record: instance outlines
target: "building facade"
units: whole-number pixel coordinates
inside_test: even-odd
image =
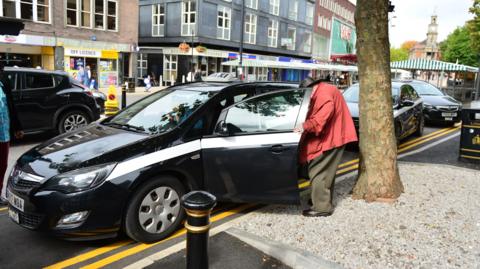
[[[204,76],[216,72],[235,72],[235,67],[223,66],[222,62],[237,59],[239,50],[242,28],[242,0],[191,0],[187,1],[171,0],[140,0],[139,12],[140,16],[139,41],[141,52],[138,63],[138,75],[150,75],[158,79],[161,75],[165,85],[169,85],[183,80],[190,70],[201,70]],[[244,0],[245,5],[244,22],[244,58],[274,61],[310,61],[312,52],[312,45],[315,3],[310,0]],[[244,70],[247,79],[258,80],[286,80],[297,81],[306,76],[305,72],[301,72],[293,70],[282,70],[266,67],[249,67]]]
[[[409,59],[417,59],[440,60],[440,50],[438,42],[438,18],[435,14],[431,16],[431,21],[428,27],[427,35],[427,39],[426,39],[421,42],[419,42],[413,46],[409,53]]]
[[[356,61],[355,53],[356,33],[354,22],[355,5],[348,0],[317,0],[315,13],[313,33],[313,45],[312,58],[320,62],[342,61],[346,63],[352,63]]]
[[[92,76],[102,88],[111,85],[118,85],[124,76],[134,76],[136,71],[136,58],[134,53],[138,43],[138,17],[131,14],[138,14],[138,1],[102,0],[2,0],[0,4],[0,16],[22,19],[26,27],[19,36],[0,36],[0,60],[9,66],[38,67],[49,70],[66,70],[75,78],[80,67],[90,66]]]

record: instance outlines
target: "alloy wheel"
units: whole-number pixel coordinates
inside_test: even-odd
[[[88,123],[87,119],[83,115],[79,114],[70,114],[65,120],[63,125],[64,127],[65,132],[73,131],[74,130],[87,125]]]
[[[147,193],[147,194],[143,199],[140,205],[138,213],[138,218],[140,225],[146,232],[156,234],[164,232],[167,229],[175,222],[180,212],[180,199],[178,193],[170,187],[163,186],[154,189]]]

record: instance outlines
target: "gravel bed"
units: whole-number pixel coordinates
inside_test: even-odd
[[[327,260],[338,263],[346,268],[480,268],[480,171],[463,169],[454,167],[425,164],[401,163],[400,173],[406,191],[394,204],[372,203],[351,199],[349,193],[354,183],[354,176],[336,184],[335,197],[335,211],[332,216],[325,218],[308,218],[301,216],[302,206],[269,206],[245,216],[235,226],[248,232],[301,249],[311,252]]]

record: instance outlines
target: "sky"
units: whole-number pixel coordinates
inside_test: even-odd
[[[422,41],[426,39],[426,35],[431,17],[435,9],[438,16],[438,42],[442,41],[452,32],[458,27],[464,25],[465,21],[469,20],[474,17],[468,11],[474,0],[392,0],[392,4],[395,5],[395,12],[390,15],[397,16],[392,20],[394,27],[390,27],[390,40],[391,46],[398,47],[405,41],[410,40]],[[355,0],[349,0],[355,3]]]

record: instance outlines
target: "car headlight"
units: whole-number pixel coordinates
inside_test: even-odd
[[[435,106],[432,105],[428,103],[423,103],[423,107],[427,109],[432,110],[436,109]]]
[[[48,190],[54,190],[66,193],[70,193],[82,191],[95,187],[102,183],[108,176],[114,168],[116,164],[112,163],[110,164],[106,164],[84,168],[79,169],[55,176],[49,179],[46,184],[45,189]]]

